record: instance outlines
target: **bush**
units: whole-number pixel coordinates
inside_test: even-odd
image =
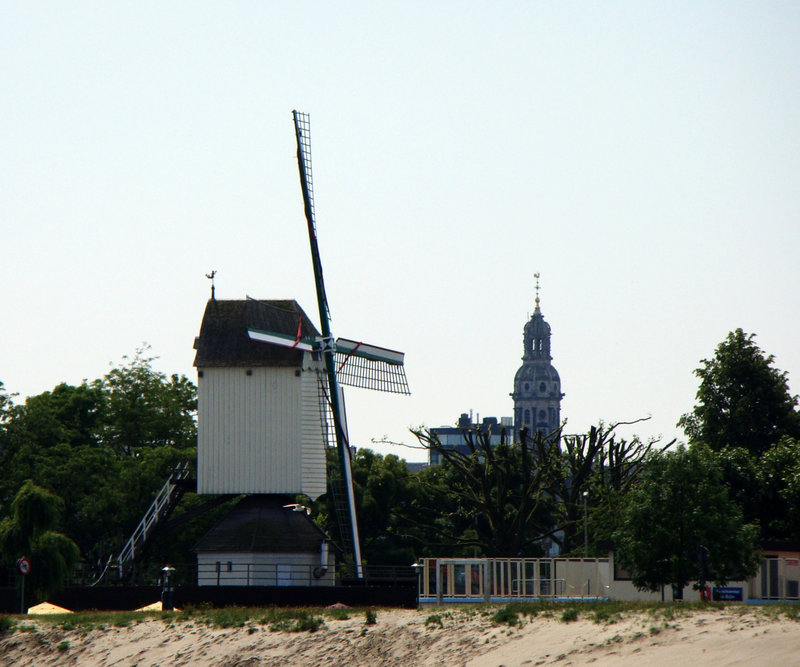
[[[438,625],[438,627],[443,628],[442,616],[438,614],[432,614],[427,617],[425,621],[425,626],[434,625]]]
[[[375,612],[371,609],[365,609],[365,625],[375,625],[377,622],[377,616]]]
[[[505,624],[511,626],[517,626],[521,625],[518,613],[508,606],[504,606],[496,611],[494,615],[491,616],[491,621],[496,624]]]
[[[0,616],[0,635],[6,634],[12,630],[16,625],[14,621],[11,617],[7,616]]]
[[[564,610],[561,617],[561,622],[572,622],[578,620],[578,611],[576,607],[572,607]]]

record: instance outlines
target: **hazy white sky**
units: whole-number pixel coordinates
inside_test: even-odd
[[[693,370],[737,326],[752,334],[799,391],[798,298],[800,233],[800,4],[793,2],[34,2],[0,2],[0,281],[0,382],[21,397],[100,376],[144,342],[151,344],[158,370],[195,377],[192,346],[209,293],[208,270],[217,269],[217,298],[295,298],[316,322],[316,303],[296,165],[291,109],[310,112],[319,239],[335,334],[405,351],[411,398],[350,390],[347,397],[352,442],[362,447],[383,436],[409,442],[408,426],[452,424],[461,411],[510,417],[513,379],[522,355],[522,329],[534,306],[534,272],[541,272],[541,308],[552,329],[553,363],[561,374],[568,431],[583,431],[593,423],[653,416],[634,430],[642,435],[681,436],[674,423],[693,406],[697,383]],[[413,461],[422,453],[395,450]]]

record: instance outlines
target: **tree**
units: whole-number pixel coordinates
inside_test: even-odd
[[[144,346],[137,350],[134,358],[122,357],[129,362],[125,365],[116,366],[103,378],[94,382],[92,386],[103,392],[105,400],[101,437],[103,444],[121,455],[131,455],[145,447],[171,446],[181,450],[196,446],[196,411],[197,407],[196,388],[185,376],[174,374],[169,377],[153,369],[152,363],[156,358],[145,356],[150,347]]]
[[[457,449],[441,444],[434,433],[423,429],[413,431],[423,447],[437,452],[442,463],[423,472],[419,478],[425,490],[416,512],[407,520],[416,522],[430,540],[431,530],[442,548],[471,555],[470,549],[488,555],[510,556],[523,555],[541,555],[544,537],[560,545],[562,553],[582,552],[584,540],[584,511],[589,510],[596,535],[610,537],[620,499],[642,470],[641,461],[652,451],[661,451],[673,444],[659,445],[659,439],[619,438],[614,430],[621,425],[630,425],[644,420],[594,426],[585,434],[563,435],[560,430],[548,436],[521,431],[519,442],[493,446],[488,435],[478,426],[463,431],[465,447]]]
[[[704,359],[695,373],[701,380],[697,395],[698,403],[691,413],[683,415],[678,423],[684,430],[691,442],[705,442],[715,451],[721,451],[725,446],[742,447],[755,454],[762,454],[783,436],[800,437],[800,416],[797,411],[798,398],[789,393],[786,373],[773,367],[774,357],[763,353],[754,340],[755,336],[736,329],[718,346],[712,360]]]
[[[30,559],[32,566],[28,579],[35,593],[41,598],[63,586],[79,556],[79,549],[71,539],[56,530],[63,512],[63,502],[59,497],[28,481],[20,489],[11,503],[11,515],[0,521],[0,557],[8,567],[23,555]]]
[[[410,512],[419,488],[414,475],[410,474],[404,461],[392,454],[384,456],[366,448],[359,448],[352,459],[352,470],[363,561],[369,564],[411,564],[416,557],[409,535],[409,527],[404,518]],[[326,494],[313,504],[313,517],[327,533],[341,544],[339,528],[331,494]],[[335,448],[328,448],[328,466],[338,470],[339,460]]]
[[[638,485],[628,493],[622,511],[620,524],[614,536],[618,548],[617,557],[621,566],[631,571],[633,584],[640,589],[657,590],[663,585],[671,585],[680,592],[698,574],[698,554],[701,547],[708,548],[709,556],[706,578],[720,585],[731,579],[745,578],[754,574],[758,565],[755,543],[758,533],[757,526],[743,523],[741,510],[728,496],[717,456],[703,444],[684,447],[651,456]]]
[[[597,427],[592,426],[586,434],[565,435],[561,437],[562,448],[551,486],[548,491],[558,502],[558,516],[562,553],[582,552],[584,511],[591,511],[591,521],[594,537],[609,537],[615,525],[619,503],[638,478],[643,469],[642,462],[653,452],[663,452],[675,442],[660,444],[660,438],[650,438],[642,441],[637,435],[628,440],[617,436],[616,429],[623,424],[628,426],[645,421],[650,418],[645,418],[630,422],[600,423]]]
[[[57,492],[63,503],[62,530],[79,545],[83,559],[91,563],[102,561],[119,548],[134,528],[177,462],[196,457],[195,386],[183,376],[167,376],[154,370],[142,348],[127,364],[115,366],[104,378],[76,386],[61,383],[51,391],[27,398],[24,404],[9,406],[0,389],[0,407],[7,406],[0,416],[0,465],[5,473],[0,478],[0,513],[9,513],[11,500],[28,479],[42,488]]]
[[[423,490],[413,516],[406,518],[434,536],[438,547],[454,551],[473,550],[489,557],[503,557],[523,555],[541,555],[541,540],[554,534],[557,528],[554,518],[555,499],[547,492],[554,482],[554,472],[558,467],[559,448],[553,444],[557,436],[549,437],[537,433],[531,438],[525,433],[518,444],[504,440],[499,444],[492,446],[490,435],[479,427],[464,430],[466,451],[443,446],[434,432],[423,428],[412,431],[424,448],[436,450],[441,456],[441,464],[427,469],[420,477]]]

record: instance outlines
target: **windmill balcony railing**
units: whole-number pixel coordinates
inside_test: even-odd
[[[318,565],[291,562],[275,563],[247,563],[228,561],[216,561],[212,563],[200,563],[197,567],[197,583],[201,586],[291,586],[350,585],[390,584],[394,583],[413,582],[416,578],[413,568],[406,566],[367,566],[363,568],[363,578],[347,577],[348,570],[347,566],[322,568]]]

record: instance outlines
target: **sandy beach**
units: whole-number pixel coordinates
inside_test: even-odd
[[[0,665],[30,665],[132,666],[189,665],[223,667],[307,665],[312,666],[363,665],[505,667],[558,664],[563,665],[685,665],[692,662],[704,665],[800,665],[800,623],[756,607],[734,606],[687,612],[637,611],[600,619],[583,612],[572,622],[561,619],[560,613],[523,618],[519,626],[492,623],[491,615],[497,608],[395,610],[377,609],[377,624],[366,625],[363,610],[341,620],[327,617],[317,632],[270,631],[270,627],[253,622],[237,628],[214,628],[196,619],[181,621],[149,617],[122,627],[65,630],[54,623],[35,618],[17,619],[17,628],[0,639]]]

